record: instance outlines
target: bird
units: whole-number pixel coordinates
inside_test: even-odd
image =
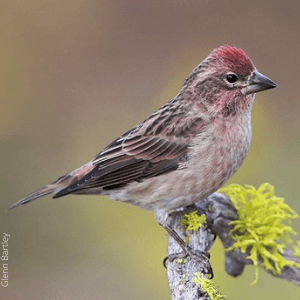
[[[147,210],[154,211],[156,219],[179,244],[186,253],[191,253],[191,249],[168,224],[168,215],[170,211],[193,204],[215,192],[234,174],[244,161],[249,149],[251,138],[251,113],[256,93],[277,87],[276,83],[258,71],[249,57],[242,49],[236,46],[224,45],[212,51],[191,73],[184,81],[177,95],[138,125],[117,138],[95,156],[92,160],[80,167],[59,177],[50,184],[46,185],[10,206],[9,210],[52,193],[54,199],[71,194],[108,195],[111,199],[132,204]]]

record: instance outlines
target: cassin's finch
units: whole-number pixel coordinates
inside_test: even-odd
[[[239,48],[226,45],[214,50],[201,64],[196,67],[184,82],[177,96],[164,105],[140,124],[119,137],[100,152],[91,161],[79,168],[60,177],[52,183],[32,193],[11,206],[10,209],[29,202],[37,198],[53,193],[55,198],[70,194],[86,194],[109,195],[112,199],[130,203],[155,212],[157,220],[178,241],[185,251],[190,251],[188,247],[167,224],[167,211],[192,204],[208,196],[220,188],[241,165],[247,155],[251,138],[251,111],[256,92],[273,88],[277,85],[267,77],[259,73],[246,53]]]

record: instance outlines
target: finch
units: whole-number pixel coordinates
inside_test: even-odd
[[[192,204],[208,196],[220,188],[235,172],[242,164],[247,154],[251,139],[251,111],[256,93],[277,86],[273,81],[259,72],[245,52],[238,47],[226,45],[212,51],[205,60],[200,63],[185,80],[178,94],[141,123],[116,139],[94,157],[91,161],[77,169],[58,178],[52,183],[43,187],[12,205],[11,209],[51,193],[55,199],[70,194],[108,195],[111,199],[129,203],[154,212],[158,221],[180,244],[185,250],[187,245],[167,226],[166,217],[168,211]]]

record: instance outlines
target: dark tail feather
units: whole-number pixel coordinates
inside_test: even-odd
[[[54,192],[57,190],[57,186],[53,185],[49,185],[45,186],[38,190],[30,194],[26,197],[13,204],[13,205],[8,208],[8,210],[10,210],[14,208],[32,201],[36,199],[50,194]]]
[[[59,198],[66,195],[70,194],[70,190],[67,186],[67,188],[64,188],[54,194],[52,198],[54,199]],[[71,191],[74,192],[74,190]]]
[[[55,194],[53,198],[57,198],[70,193],[71,191],[67,187],[82,178],[94,168],[93,162],[89,162],[81,167],[56,179],[53,183],[49,184],[34,192],[30,194],[26,197],[20,200],[8,208],[9,211],[14,208],[32,201],[36,199],[53,193]],[[60,193],[58,192],[63,191]]]

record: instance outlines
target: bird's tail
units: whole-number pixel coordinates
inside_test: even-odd
[[[69,186],[71,184],[77,181],[87,174],[88,173],[94,168],[93,162],[88,162],[88,163],[80,167],[69,173],[67,173],[63,175],[58,178],[52,183],[41,188],[40,189],[33,192],[26,197],[20,200],[8,208],[8,210],[10,210],[14,208],[32,201],[36,199],[53,193],[55,194]],[[68,193],[64,193],[64,195],[70,193],[69,191]]]
[[[10,210],[14,208],[32,201],[36,199],[50,194],[55,192],[57,190],[57,186],[54,182],[54,184],[47,185],[33,192],[26,197],[13,204],[13,205],[8,208],[8,210]]]

